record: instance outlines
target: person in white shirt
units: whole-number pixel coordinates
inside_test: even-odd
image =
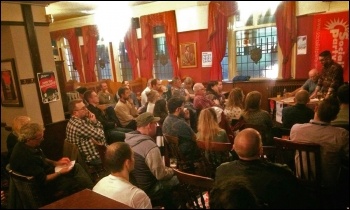
[[[134,168],[135,161],[133,152],[134,153],[128,144],[124,142],[115,142],[107,147],[105,159],[105,165],[111,172],[111,174],[103,178],[93,187],[93,191],[112,199],[125,204],[133,208],[138,209],[151,209],[152,205],[150,199],[144,191],[137,187],[133,185],[129,182],[129,174]]]
[[[150,79],[149,79],[147,83],[147,87],[142,91],[141,96],[141,106],[144,106],[146,104],[147,100],[147,94],[151,89],[151,81],[154,79],[152,78]]]

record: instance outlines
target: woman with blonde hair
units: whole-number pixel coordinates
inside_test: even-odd
[[[27,116],[18,116],[14,118],[12,124],[12,131],[8,136],[6,141],[7,145],[8,152],[7,155],[8,161],[12,153],[12,151],[14,147],[18,141],[19,133],[22,126],[29,123],[31,120],[31,118]]]
[[[227,122],[232,125],[232,120],[237,120],[241,117],[242,113],[243,108],[244,109],[243,105],[244,95],[242,89],[238,87],[231,89],[227,102],[225,106],[224,113],[226,117]]]
[[[226,131],[224,129],[220,128],[218,122],[216,113],[214,109],[212,108],[206,108],[201,111],[199,116],[197,129],[198,128],[197,136],[197,140],[205,141],[205,144],[208,149],[210,142],[221,142],[228,143],[229,141]]]

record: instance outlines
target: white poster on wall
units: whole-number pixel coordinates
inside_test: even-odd
[[[298,36],[297,43],[297,55],[307,54],[307,36]]]
[[[282,123],[282,113],[283,107],[283,103],[284,102],[276,101],[276,122]]]
[[[212,67],[212,52],[202,52],[202,67]]]

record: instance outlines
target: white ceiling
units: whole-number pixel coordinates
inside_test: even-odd
[[[14,3],[29,4],[46,6],[46,13],[52,15],[55,22],[56,21],[65,20],[67,19],[80,17],[93,14],[100,5],[107,3],[104,1],[1,1],[3,2],[10,3]],[[150,3],[155,1],[128,1],[129,6],[135,6]]]

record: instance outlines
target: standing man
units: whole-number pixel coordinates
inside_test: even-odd
[[[102,144],[106,145],[106,141],[103,126],[101,122],[97,120],[95,115],[89,111],[85,105],[82,100],[74,100],[69,103],[68,107],[71,117],[67,125],[66,130],[66,141],[77,145],[86,162],[92,165],[98,165],[102,164],[98,151],[96,149],[92,140],[94,140]]]
[[[173,189],[179,182],[174,173],[173,169],[165,166],[161,157],[160,149],[158,147],[155,142],[157,122],[161,119],[159,117],[155,117],[150,113],[146,112],[136,117],[137,126],[137,130],[126,134],[125,142],[130,145],[134,153],[135,161],[135,168],[131,173],[134,179],[135,185],[145,191],[152,201],[160,199],[171,208],[176,208],[172,202],[172,198],[171,193]]]
[[[11,169],[26,176],[34,176],[36,181],[40,187],[40,194],[46,198],[46,201],[50,201],[50,198],[56,193],[62,190],[65,196],[77,192],[86,188],[92,189],[93,185],[92,181],[89,176],[81,166],[76,162],[73,167],[65,166],[70,164],[70,158],[64,157],[57,161],[54,161],[46,158],[40,147],[40,145],[43,140],[44,130],[43,126],[33,122],[29,122],[21,127],[19,141],[14,148],[10,161],[10,165]],[[64,166],[59,171],[55,172],[55,166]],[[80,100],[82,105],[84,103]]]
[[[316,91],[311,95],[311,99],[315,97],[317,92],[320,91],[327,93],[326,96],[327,97],[332,95],[336,95],[337,89],[342,85],[344,81],[343,76],[343,69],[341,65],[335,62],[332,58],[331,52],[327,50],[322,52],[319,55],[319,60],[323,66],[321,74],[317,84]]]
[[[135,162],[134,153],[128,144],[123,142],[115,142],[107,147],[105,158],[105,165],[108,169],[111,174],[103,178],[94,186],[93,191],[117,201],[118,201],[136,209],[151,209],[152,207],[150,199],[144,191],[135,186],[130,183],[130,173],[134,168]]]

